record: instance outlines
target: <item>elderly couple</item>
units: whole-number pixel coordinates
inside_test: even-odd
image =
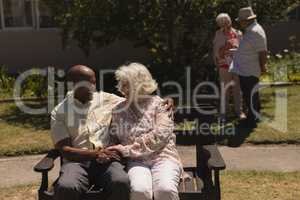
[[[157,200],[178,200],[178,185],[182,172],[182,165],[175,144],[175,136],[173,132],[174,124],[172,118],[172,111],[173,103],[171,99],[163,100],[159,97],[151,94],[157,89],[157,84],[145,66],[137,63],[133,63],[121,67],[114,73],[118,82],[117,88],[126,98],[103,92],[95,92],[96,79],[94,71],[85,66],[79,65],[72,67],[68,72],[67,76],[70,81],[75,84],[74,88],[58,106],[51,112],[51,135],[56,148],[60,151],[64,159],[60,173],[60,177],[54,187],[54,200],[61,200],[69,199],[77,200],[88,190],[91,183],[103,189],[109,200]]]
[[[223,89],[221,105],[222,103],[221,115],[222,119],[226,119],[226,109],[228,112],[229,91],[226,90],[231,88],[233,92],[235,111],[237,117],[243,119],[244,124],[252,127],[256,125],[260,108],[260,103],[258,91],[256,91],[261,73],[266,72],[267,50],[267,44],[266,35],[262,27],[257,23],[255,15],[251,7],[241,8],[237,20],[243,30],[243,34],[239,31],[233,28],[231,19],[228,14],[222,13],[217,16],[216,21],[220,28],[216,33],[214,41],[214,61],[219,70],[221,86],[226,89],[224,91]],[[241,91],[242,93],[244,106],[247,112],[247,116],[242,112],[241,99]]]

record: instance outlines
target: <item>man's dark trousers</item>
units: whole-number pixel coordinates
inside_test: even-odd
[[[104,189],[105,195],[108,197],[107,200],[129,200],[130,191],[130,187],[129,178],[127,174],[124,170],[124,166],[118,162],[114,162],[110,164],[101,165],[94,161],[77,163],[79,162],[67,162],[62,165],[60,173],[60,177],[57,182],[54,188],[54,200],[81,200],[83,194],[88,191],[90,185],[95,184],[100,187]]]
[[[240,85],[243,97],[243,102],[247,110],[247,121],[251,123],[256,123],[257,119],[257,118],[254,112],[255,111],[258,113],[260,113],[260,106],[261,108],[260,102],[259,93],[257,89],[259,89],[254,87],[257,87],[260,79],[254,76],[239,76],[240,81]],[[253,90],[255,90],[256,88],[256,91]]]

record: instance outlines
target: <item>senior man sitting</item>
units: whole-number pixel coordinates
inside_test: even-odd
[[[68,94],[64,100],[55,107],[51,114],[51,135],[56,149],[60,150],[63,157],[63,162],[60,173],[60,177],[57,182],[54,188],[54,200],[64,200],[66,199],[79,200],[84,193],[89,189],[89,185],[92,183],[102,186],[107,194],[109,200],[129,199],[130,189],[128,174],[124,170],[124,166],[119,162],[121,158],[116,152],[103,149],[99,150],[95,147],[102,147],[107,141],[106,137],[103,135],[110,122],[110,111],[114,105],[121,101],[122,98],[103,92],[97,93],[95,90],[96,79],[95,74],[89,67],[78,65],[71,68],[68,72],[68,79],[75,84],[74,90]]]

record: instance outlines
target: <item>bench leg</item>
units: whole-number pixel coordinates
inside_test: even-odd
[[[206,194],[206,199],[221,200],[221,196],[220,179],[220,175],[219,170],[213,170],[213,171],[207,167],[207,162],[209,158],[207,154],[203,148],[201,144],[196,146],[197,166],[197,172],[199,176],[203,178],[204,184],[204,191]]]
[[[212,170],[209,169],[206,164],[208,159],[209,159],[203,148],[204,147],[200,144],[198,145],[197,143],[196,147],[196,151],[197,167],[197,172],[200,178],[201,177],[203,180],[204,186],[203,190],[204,194],[204,198],[208,200],[213,200],[216,198],[213,196],[214,190],[214,186],[212,178],[213,177]]]
[[[39,191],[47,191],[48,189],[48,172],[42,172],[42,178],[41,185],[39,189]]]
[[[214,182],[215,192],[216,200],[221,200],[221,196],[220,181],[220,175],[218,170],[217,169],[214,173]]]

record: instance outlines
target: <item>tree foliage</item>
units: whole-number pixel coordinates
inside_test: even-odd
[[[63,40],[66,45],[71,40],[77,41],[79,47],[88,55],[90,49],[94,44],[98,47],[102,47],[120,39],[125,39],[133,42],[138,46],[143,46],[147,48],[152,58],[152,66],[160,66],[159,70],[153,70],[159,72],[161,77],[171,74],[178,78],[183,72],[184,67],[191,66],[195,72],[194,74],[200,73],[199,77],[203,78],[204,74],[201,75],[209,54],[214,33],[216,28],[215,18],[219,12],[228,12],[233,18],[237,17],[238,10],[242,7],[251,5],[258,16],[258,20],[263,24],[269,24],[284,19],[286,9],[295,4],[299,4],[299,0],[233,0],[63,0],[46,0],[55,15],[58,22],[63,30]]]

